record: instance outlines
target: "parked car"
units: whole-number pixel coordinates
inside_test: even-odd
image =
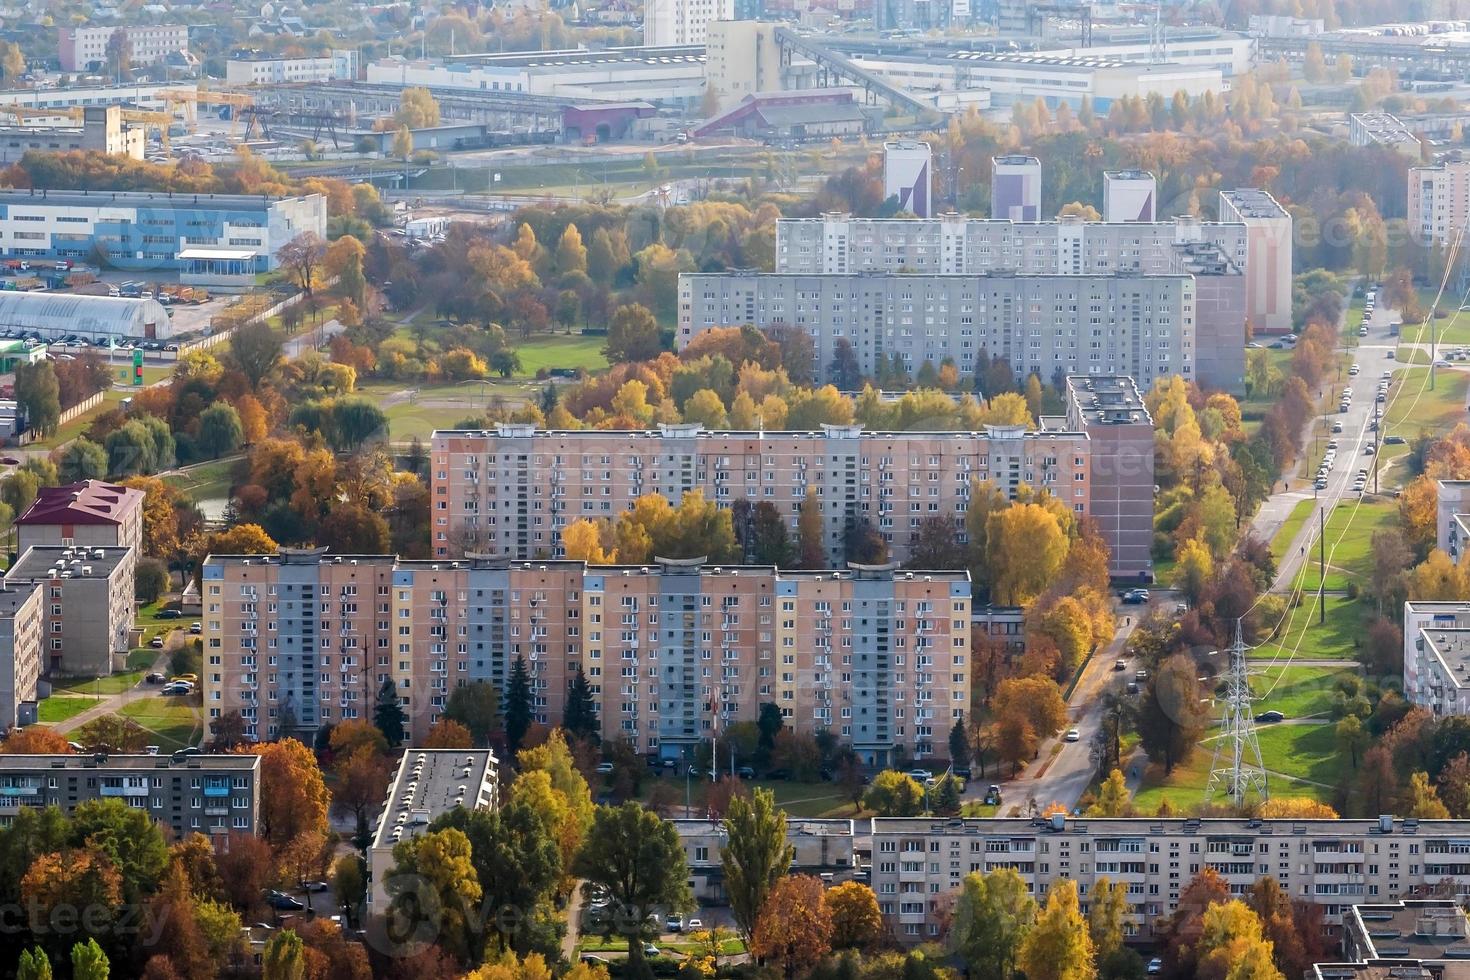
[[[267,893],[267,904],[272,908],[278,911],[302,911],[305,907],[303,903],[289,895],[275,890]]]
[[[921,783],[934,778],[932,771],[920,768],[916,768],[906,772],[909,777]]]
[[[1159,957],[1154,957],[1147,963],[1146,971],[1148,975],[1157,975],[1161,973],[1162,969],[1162,961]]]
[[[190,624],[189,631],[190,635],[198,635],[202,633],[202,622],[194,622]]]
[[[165,682],[165,678],[163,674],[158,672],[151,672],[146,675],[145,680],[147,684],[162,684]]]
[[[192,685],[180,682],[166,684],[161,689],[161,694],[165,696],[178,696],[187,695],[191,693],[193,689]]]
[[[666,931],[674,933],[681,933],[684,928],[684,920],[682,915],[673,914],[667,917],[665,924]]]
[[[1114,669],[1116,671],[1125,671],[1127,666],[1126,660],[1122,659],[1115,660]]]
[[[1403,436],[1395,435],[1389,435],[1384,438],[1384,444],[1389,445],[1403,445],[1406,441]]]
[[[697,917],[692,917],[685,922],[684,926],[686,930],[692,933],[702,930],[703,926],[702,920]]]
[[[1268,710],[1257,715],[1255,720],[1259,723],[1275,723],[1283,721],[1285,717],[1281,711],[1275,710]]]
[[[164,637],[159,633],[158,635],[153,636],[149,642],[149,647],[155,649],[161,649],[164,644]]]
[[[181,619],[182,613],[179,609],[161,609],[154,618],[162,620],[168,620]]]
[[[324,881],[319,880],[306,883],[304,890],[311,893],[320,893],[332,890],[330,884]]]
[[[602,762],[597,765],[595,770],[597,774],[606,775],[611,775],[614,771],[614,765],[610,762]]]
[[[755,777],[755,772],[753,768],[746,766],[737,767],[736,774],[740,779],[747,780],[753,780]]]

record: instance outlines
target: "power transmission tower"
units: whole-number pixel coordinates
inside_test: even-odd
[[[1161,17],[1161,4],[1160,0],[1155,1],[1154,19],[1150,31],[1150,40],[1149,61],[1154,64],[1163,64],[1166,60],[1166,52],[1165,31]]]
[[[1227,795],[1236,807],[1240,807],[1252,790],[1262,801],[1269,797],[1267,774],[1262,761],[1252,709],[1252,695],[1240,621],[1237,622],[1234,641],[1229,651],[1230,662],[1227,677],[1227,692],[1223,700],[1224,709],[1206,791],[1206,802],[1212,801],[1217,795]]]

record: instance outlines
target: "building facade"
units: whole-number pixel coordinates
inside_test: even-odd
[[[900,210],[909,212],[921,219],[930,217],[932,198],[932,150],[927,142],[916,140],[896,140],[883,143],[884,179],[884,199],[896,199]]]
[[[35,722],[39,683],[43,668],[40,591],[32,588],[18,589],[0,588],[0,730]]]
[[[401,757],[367,855],[369,885],[366,900],[369,915],[385,915],[390,901],[388,886],[394,864],[392,848],[402,840],[414,838],[425,832],[433,821],[455,809],[490,810],[499,807],[499,761],[490,750],[407,749]]]
[[[645,46],[702,45],[706,43],[709,25],[712,21],[731,20],[734,15],[734,0],[649,0],[646,6],[643,29]]]
[[[1041,164],[1037,158],[1023,155],[1008,155],[992,158],[991,197],[991,219],[1025,222],[1041,220]]]
[[[522,562],[473,556],[459,561],[399,561],[390,556],[329,556],[318,550],[284,550],[276,556],[210,556],[204,564],[204,702],[209,718],[239,710],[251,738],[270,738],[286,730],[306,735],[323,725],[367,715],[384,680],[393,682],[408,717],[412,742],[424,738],[456,685],[487,680],[503,691],[515,659],[526,659],[536,721],[555,726],[564,716],[567,686],[580,669],[591,686],[604,739],[630,738],[640,753],[677,760],[733,722],[756,720],[761,703],[775,703],[796,732],[833,731],[871,764],[885,764],[899,747],[911,758],[946,752],[947,732],[969,704],[970,583],[966,572],[908,572],[889,566],[820,572],[786,572],[767,566],[720,567],[689,561],[658,560],[645,566],[591,566],[571,561]]]
[[[146,131],[144,126],[124,123],[118,106],[89,106],[84,109],[80,126],[68,119],[61,125],[16,124],[0,127],[0,163],[7,164],[17,162],[28,152],[34,151],[54,153],[76,151],[93,152],[126,157],[137,160],[143,159],[146,146]]]
[[[1093,886],[1102,878],[1126,884],[1129,905],[1124,933],[1148,938],[1164,927],[1190,881],[1208,867],[1221,875],[1235,897],[1243,897],[1260,877],[1276,877],[1291,899],[1321,905],[1326,926],[1339,931],[1356,903],[1394,900],[1420,889],[1448,886],[1458,895],[1470,890],[1470,866],[1464,842],[1470,838],[1470,821],[1379,818],[1339,820],[1147,818],[1076,818],[1060,815],[1050,818],[942,819],[920,818],[874,818],[872,881],[883,914],[899,938],[909,943],[939,938],[945,903],[967,874],[1007,867],[1019,873],[1036,899],[1042,902],[1053,884],[1075,880],[1085,914]]]
[[[33,589],[41,592],[41,623],[45,673],[50,675],[101,676],[125,667],[134,622],[136,553],[133,548],[75,547],[52,545],[29,548],[4,575],[7,589]]]
[[[1066,429],[1087,434],[1092,451],[1088,511],[1109,549],[1111,575],[1116,578],[1149,581],[1153,579],[1152,555],[1154,466],[1154,428],[1141,393],[1130,377],[1068,377]]]
[[[300,84],[356,79],[357,73],[357,50],[331,50],[328,55],[321,57],[274,58],[266,57],[232,58],[226,63],[226,80],[229,85],[253,85]]]
[[[1409,230],[1422,246],[1448,248],[1470,224],[1470,160],[1452,158],[1433,165],[1410,168],[1408,172],[1407,204]]]
[[[794,851],[789,873],[819,877],[827,886],[851,880],[858,869],[853,821],[840,819],[803,819],[787,818],[786,841]],[[715,905],[729,905],[729,898],[720,851],[728,845],[728,832],[722,820],[675,818],[669,820],[678,834],[690,875],[690,891],[697,902]]]
[[[850,521],[864,517],[884,537],[895,559],[905,558],[926,518],[951,517],[961,540],[972,483],[988,480],[1010,499],[1021,484],[1049,491],[1078,513],[1088,512],[1092,451],[1086,435],[1059,429],[1031,432],[1017,426],[992,426],[981,432],[871,432],[856,426],[825,426],[821,432],[710,432],[697,425],[664,426],[652,431],[599,430],[547,431],[527,425],[502,425],[493,430],[439,430],[432,437],[433,547],[438,558],[457,558],[469,551],[528,557],[562,554],[561,529],[577,519],[616,518],[644,494],[657,492],[674,504],[696,488],[722,508],[742,499],[773,503],[796,535],[799,506],[811,492],[819,503],[824,543],[833,568],[844,561],[844,534]]]
[[[1432,693],[1427,682],[1428,660],[1433,656],[1424,637],[1426,633],[1446,636],[1460,630],[1470,630],[1470,602],[1410,600],[1404,604],[1404,656],[1403,695],[1410,703],[1432,708],[1435,701],[1446,692]]]
[[[173,271],[186,281],[214,284],[253,284],[255,274],[277,268],[277,251],[297,235],[310,232],[326,237],[326,201],[318,194],[279,198],[247,195],[191,195],[145,192],[0,190],[0,255],[12,258],[40,258],[95,262],[99,253],[105,255],[109,266],[124,271]]]
[[[188,51],[188,28],[184,25],[136,25],[138,26],[63,27],[58,30],[58,55],[63,72],[84,72],[96,70],[108,62],[108,49],[114,35],[120,31],[124,39],[129,65],[151,65],[172,55]]]
[[[80,483],[40,489],[33,503],[15,521],[18,554],[39,546],[124,548],[140,555],[143,544],[143,505],[145,496],[143,491],[89,479]]]
[[[256,833],[259,808],[260,758],[252,754],[136,755],[0,755],[0,827],[9,826],[20,807],[57,806],[69,814],[82,802],[114,797],[152,817],[172,840],[181,840],[191,833],[202,833],[218,846],[232,833]]]
[[[1005,357],[1020,380],[1033,373],[1046,380],[1066,374],[1129,375],[1147,389],[1158,379],[1176,376],[1232,391],[1240,387],[1240,376],[1202,377],[1197,368],[1200,345],[1244,349],[1244,322],[1213,325],[1202,331],[1198,325],[1195,275],[926,275],[871,273],[806,276],[777,273],[681,273],[679,280],[677,344],[682,348],[706,329],[750,323],[760,328],[787,323],[812,337],[814,377],[826,381],[840,342],[851,346],[863,375],[873,375],[880,357],[901,359],[911,377],[928,361],[936,368],[948,357],[965,378],[991,357]]]
[[[1103,217],[1105,222],[1122,222],[1151,223],[1157,220],[1158,211],[1156,178],[1150,172],[1135,170],[1121,171],[1108,171],[1104,173],[1104,202]]]
[[[1266,190],[1243,188],[1230,191],[1221,191],[1219,197],[1219,216],[1222,222],[1245,224],[1248,258],[1244,265],[1246,280],[1246,310],[1252,329],[1261,334],[1284,334],[1292,330],[1293,222],[1291,215]]]

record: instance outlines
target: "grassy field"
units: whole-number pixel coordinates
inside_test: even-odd
[[[1133,799],[1134,805],[1143,813],[1152,813],[1167,799],[1176,810],[1185,809],[1204,800],[1216,741],[1208,736],[1206,741],[1196,750],[1188,761],[1176,767],[1173,773],[1165,776],[1160,766],[1150,766],[1145,772],[1142,784]],[[1302,765],[1303,759],[1324,764],[1313,756],[1298,757],[1297,746],[1287,747],[1268,741],[1263,730],[1261,741],[1263,763],[1269,772],[1270,791],[1277,796],[1301,796],[1326,801],[1332,796],[1331,786],[1319,785],[1315,776],[1302,777],[1292,769],[1314,770],[1311,765]],[[1279,726],[1276,731],[1289,732],[1298,729],[1313,734],[1323,728],[1327,729],[1330,743],[1331,726]]]
[[[567,369],[579,369],[590,372],[601,371],[609,365],[602,351],[607,339],[602,336],[560,335],[548,335],[532,339],[515,346],[514,350],[521,362],[521,370],[515,377],[533,378],[540,370]]]
[[[1349,497],[1339,504],[1328,517],[1325,528],[1326,576],[1325,588],[1330,592],[1344,590],[1349,582],[1363,583],[1372,572],[1371,539],[1375,531],[1398,525],[1398,504],[1391,499],[1363,498]],[[1320,580],[1318,559],[1321,551],[1319,543],[1315,541],[1295,583],[1308,594],[1315,593]],[[1307,518],[1315,519],[1315,512]]]
[[[1362,624],[1368,609],[1366,599],[1351,600],[1338,596],[1326,596],[1326,622],[1318,624],[1318,608],[1315,594],[1303,596],[1300,605],[1290,610],[1275,638],[1251,650],[1248,656],[1254,661],[1274,661],[1281,665],[1291,660],[1353,660],[1363,633]]]
[[[1274,396],[1263,394],[1238,400],[1242,416],[1243,429],[1248,433],[1253,433],[1267,412],[1278,399]],[[1288,350],[1275,350],[1268,348],[1263,348],[1266,357],[1281,373],[1284,378],[1290,375],[1290,363],[1292,352]],[[1255,351],[1247,351],[1248,356]]]
[[[374,402],[382,408],[388,420],[390,439],[396,443],[406,443],[415,436],[425,440],[437,428],[449,428],[466,419],[483,415],[490,407],[515,407],[534,397],[539,387],[523,380],[494,380],[480,382],[425,386],[399,381],[376,381],[358,386],[357,394]]]
[[[201,721],[197,708],[188,703],[188,699],[158,695],[123,705],[120,714],[134,721],[158,737],[158,743],[162,751],[167,752],[197,743],[203,732]]]
[[[40,701],[37,705],[39,722],[53,724],[65,721],[76,716],[94,705],[96,701],[89,697],[55,695]]]
[[[1395,388],[1385,416],[1384,435],[1396,434],[1411,438],[1423,431],[1439,433],[1447,432],[1457,423],[1465,420],[1466,391],[1470,386],[1470,373],[1454,370],[1437,370],[1434,389],[1428,388],[1428,368],[1412,368],[1395,372]]]
[[[71,678],[58,681],[52,684],[54,691],[91,697],[94,693],[106,696],[120,693],[133,687],[141,680],[146,670],[136,669],[96,678]]]
[[[1440,346],[1470,346],[1470,311],[1458,312],[1453,305],[1456,297],[1451,297],[1447,291],[1442,304],[1442,312],[1448,312],[1447,316],[1437,318],[1432,326],[1428,323],[1402,326],[1400,332],[1400,338],[1405,343],[1415,343],[1430,344],[1432,336]],[[1426,302],[1426,308],[1433,299],[1432,294]]]
[[[1261,726],[1258,730],[1258,739],[1264,764],[1268,771],[1315,784],[1330,791],[1340,777],[1345,761],[1338,756],[1333,723]]]
[[[1317,503],[1314,499],[1304,499],[1296,505],[1273,537],[1271,544],[1272,552],[1278,563],[1307,520],[1315,515]]]
[[[195,501],[229,497],[234,484],[233,473],[242,456],[233,456],[193,465],[177,473],[164,477],[164,481],[175,487]]]
[[[1357,669],[1349,667],[1332,668],[1320,667],[1277,666],[1263,669],[1252,681],[1253,690],[1260,699],[1257,711],[1278,710],[1289,718],[1300,718],[1330,711],[1339,681],[1357,675]]]

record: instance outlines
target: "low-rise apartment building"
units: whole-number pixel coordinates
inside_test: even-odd
[[[145,495],[142,491],[96,480],[86,480],[78,483],[40,489],[34,501],[14,522],[17,532],[17,550],[22,554],[32,547],[47,546],[119,547],[141,553],[143,542],[143,503]]]
[[[41,596],[41,621],[45,673],[98,677],[125,668],[135,613],[134,554],[131,548],[73,547],[50,545],[29,548],[4,575],[6,588],[37,590]]]
[[[1442,709],[1451,705],[1441,699],[1445,689],[1436,694],[1429,689],[1431,672],[1442,680],[1447,679],[1444,664],[1432,664],[1437,658],[1434,645],[1426,636],[1442,636],[1447,650],[1453,647],[1452,636],[1459,631],[1470,630],[1470,602],[1410,600],[1404,603],[1404,620],[1403,691],[1405,699],[1411,703],[1432,709],[1437,705]],[[1380,683],[1391,682],[1392,678],[1383,678]]]
[[[900,747],[911,758],[943,753],[948,730],[969,705],[970,585],[967,573],[856,566],[834,571],[781,571],[769,566],[714,566],[695,561],[658,560],[642,566],[589,566],[579,561],[521,561],[473,556],[457,561],[398,561],[392,556],[330,556],[319,550],[283,550],[275,556],[210,556],[203,565],[204,702],[209,718],[239,710],[253,739],[289,732],[308,738],[322,725],[369,714],[379,686],[391,679],[408,714],[411,742],[424,738],[456,685],[487,680],[503,692],[515,659],[526,659],[537,721],[554,726],[564,717],[567,686],[582,669],[592,690],[604,739],[629,738],[641,753],[676,760],[733,722],[756,720],[761,703],[775,703],[795,731],[831,730],[872,765],[886,764]]]
[[[16,589],[0,587],[0,732],[18,725],[32,724],[36,721],[38,687],[43,670],[40,591],[32,588]]]
[[[561,530],[578,519],[617,518],[641,495],[658,492],[676,506],[685,493],[698,489],[723,509],[741,499],[775,504],[795,537],[799,506],[811,491],[819,502],[826,550],[834,568],[844,561],[844,533],[850,521],[865,518],[883,536],[896,560],[906,558],[924,520],[944,516],[955,521],[955,534],[964,541],[963,521],[973,482],[987,480],[1012,499],[1021,484],[1049,491],[1078,513],[1088,512],[1093,450],[1087,434],[1056,429],[1030,432],[1019,426],[989,426],[982,432],[930,431],[881,432],[854,426],[823,426],[821,431],[709,431],[698,425],[664,425],[655,430],[544,430],[512,423],[489,430],[438,430],[432,436],[432,541],[436,557],[453,559],[471,551],[526,557],[562,554]]]
[[[790,873],[817,876],[829,885],[852,879],[857,869],[853,820],[844,819],[788,818],[786,840],[794,849]],[[729,905],[720,850],[728,845],[728,834],[722,820],[674,818],[670,820],[679,836],[690,874],[689,886],[695,901],[715,905]]]
[[[1242,387],[1244,341],[1244,277],[1222,257],[1208,267],[1198,263],[1175,274],[915,274],[880,272],[803,275],[746,271],[679,275],[677,341],[681,349],[709,328],[752,324],[762,329],[780,323],[805,331],[813,340],[812,376],[827,380],[839,346],[850,345],[862,373],[872,376],[881,358],[901,360],[911,377],[927,362],[936,368],[951,359],[962,377],[971,377],[991,357],[1005,357],[1019,380],[1035,373],[1045,381],[1068,374],[1127,374],[1147,389],[1158,379],[1178,375],[1206,386],[1234,391]],[[1205,305],[1199,295],[1205,283],[1217,297]],[[1220,289],[1239,294],[1235,303],[1219,301]]]
[[[231,58],[226,65],[226,80],[228,84],[246,86],[255,85],[302,84],[356,79],[358,61],[356,49],[333,49],[326,56],[312,57],[273,57],[257,55]]]
[[[1466,980],[1470,973],[1470,925],[1460,904],[1450,899],[1411,899],[1403,901],[1353,906],[1344,917],[1342,943],[1343,961],[1315,963],[1306,980]]]
[[[495,809],[499,804],[499,778],[498,759],[490,750],[407,749],[401,758],[368,852],[369,889],[366,901],[369,915],[385,915],[390,899],[388,884],[394,864],[392,852],[395,845],[425,833],[434,820],[456,809],[476,810]]]
[[[1007,867],[1019,873],[1039,902],[1054,883],[1076,880],[1084,912],[1093,886],[1101,878],[1126,883],[1129,905],[1124,931],[1130,935],[1152,936],[1175,910],[1182,890],[1206,867],[1219,873],[1235,896],[1244,896],[1261,877],[1275,877],[1293,900],[1319,904],[1328,927],[1341,930],[1355,903],[1395,900],[1427,888],[1449,888],[1459,896],[1470,890],[1470,821],[1379,818],[1335,820],[1161,818],[1077,818],[1059,815],[1049,818],[940,819],[924,818],[874,818],[872,881],[882,912],[901,941],[916,942],[938,938],[947,899],[967,874]]]
[[[175,841],[195,832],[207,835],[217,844],[232,832],[256,833],[259,808],[260,758],[254,754],[132,755],[0,755],[0,827],[8,826],[20,808],[55,806],[70,814],[80,802],[117,797],[130,806],[148,813]]]

